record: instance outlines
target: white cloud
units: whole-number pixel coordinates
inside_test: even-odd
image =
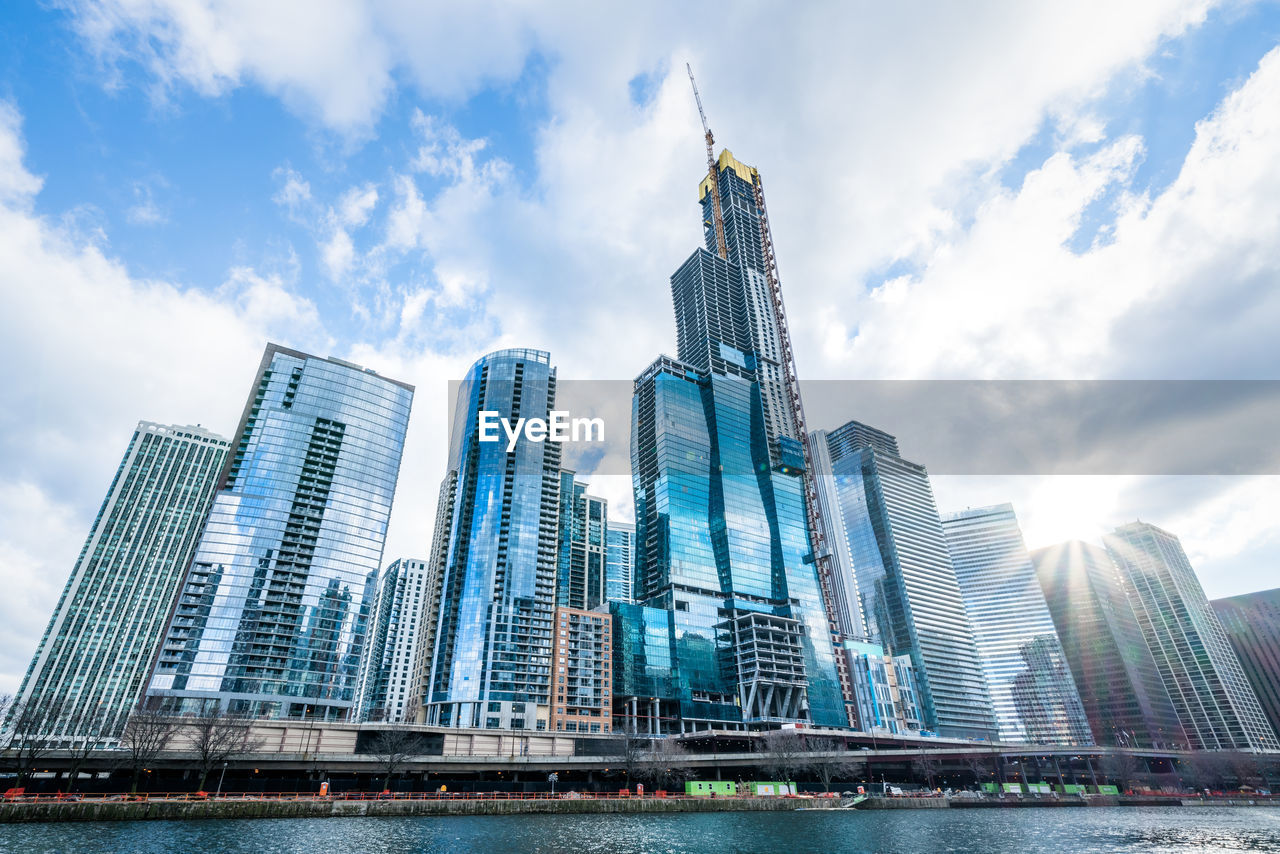
[[[126,220],[136,225],[152,226],[164,224],[168,219],[167,211],[156,201],[151,181],[139,181],[133,183],[132,192],[135,203],[126,209]]]
[[[330,278],[336,281],[341,279],[352,268],[355,258],[355,251],[354,244],[349,234],[341,228],[335,228],[329,239],[320,246],[322,261],[326,272]]]
[[[342,225],[349,227],[360,227],[367,223],[370,215],[378,201],[379,197],[376,185],[372,183],[366,183],[348,189],[339,200],[337,208],[337,218]]]
[[[22,118],[16,107],[8,101],[0,101],[0,204],[22,210],[28,210],[32,200],[42,187],[42,179],[28,172],[23,165],[25,148],[21,133]]]
[[[292,214],[296,213],[298,208],[312,200],[310,184],[297,172],[291,168],[283,167],[275,171],[274,176],[278,179],[283,178],[283,184],[280,189],[272,198],[275,203],[284,207]]]
[[[125,73],[119,65],[126,60],[141,63],[151,77],[159,98],[181,83],[203,95],[220,96],[246,83],[255,83],[281,98],[299,112],[336,127],[352,128],[367,125],[377,115],[392,85],[387,47],[365,9],[345,0],[280,0],[268,3],[246,0],[67,0],[75,14],[75,26],[119,80]]]
[[[175,423],[203,423],[226,435],[234,428],[249,380],[266,341],[276,335],[295,346],[327,350],[331,344],[311,303],[290,290],[279,277],[262,276],[249,269],[234,269],[215,295],[161,281],[135,279],[123,264],[77,234],[33,213],[33,195],[41,185],[23,166],[15,109],[5,104],[0,132],[0,187],[17,188],[0,200],[0,361],[10,367],[0,388],[0,558],[6,589],[16,592],[0,601],[0,626],[6,627],[4,660],[0,660],[0,690],[10,686],[26,666],[13,664],[30,656],[138,419]]]
[[[4,575],[5,598],[0,611],[0,695],[15,693],[49,619],[87,530],[83,528],[83,514],[64,502],[55,499],[33,482],[2,480],[0,485],[0,523],[0,562]]]

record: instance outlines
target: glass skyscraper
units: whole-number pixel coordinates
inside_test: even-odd
[[[228,441],[200,427],[170,426],[139,422],[16,697],[18,702],[44,705],[51,713],[42,734],[53,745],[114,746],[131,709],[141,700],[157,644],[171,610],[226,457]]]
[[[609,520],[607,524],[606,579],[606,601],[628,603],[633,601],[632,571],[633,573],[635,529],[634,525]]]
[[[412,677],[421,638],[424,607],[430,585],[428,561],[399,558],[383,570],[377,580],[377,595],[368,626],[358,689],[360,720],[402,722],[415,716],[417,703],[412,691]]]
[[[380,565],[414,388],[339,359],[324,359],[271,344],[266,348],[198,545],[165,633],[148,692],[164,708],[180,712],[205,707],[211,699],[227,711],[255,716],[346,719],[356,705],[356,682],[374,590],[370,580]]]
[[[1186,748],[1188,741],[1141,632],[1118,570],[1105,550],[1085,542],[1071,541],[1033,552],[1031,557],[1065,655],[1096,741],[1104,745],[1149,748]]]
[[[631,673],[620,674],[614,698],[622,715],[658,720],[662,731],[779,721],[804,721],[841,727],[847,724],[829,623],[810,551],[804,502],[804,458],[785,388],[779,331],[766,280],[760,217],[754,190],[755,171],[724,152],[716,165],[727,247],[726,258],[715,254],[710,177],[700,187],[707,248],[696,250],[671,278],[679,358],[659,357],[635,382],[632,427],[632,467],[636,512],[634,598],[648,608],[614,606],[615,648],[652,650],[661,643],[654,633],[662,623],[651,610],[669,612],[665,654],[673,676],[659,680],[664,694],[626,696]],[[643,631],[628,622],[643,619]]]
[[[925,466],[901,458],[894,436],[855,421],[828,433],[814,431],[810,442],[825,442],[831,470],[819,473],[818,488],[828,506],[839,511],[827,514],[833,563],[832,584],[839,622],[855,633],[863,626],[865,640],[884,647],[890,656],[909,655],[915,667],[924,726],[945,737],[995,739],[997,731],[986,682]]]
[[[1104,542],[1125,578],[1138,622],[1184,729],[1195,748],[1210,750],[1280,750],[1280,743],[1273,732],[1219,620],[1210,605],[1177,537],[1149,523],[1137,522],[1119,527]]]
[[[576,480],[572,471],[565,470],[560,474],[559,531],[556,602],[559,607],[588,610],[598,607],[606,601],[607,501],[586,493],[587,485]]]
[[[1274,732],[1280,735],[1280,588],[1216,600],[1211,603],[1222,624]]]
[[[448,471],[441,489],[433,559],[440,559],[429,619],[435,619],[435,635],[429,663],[420,668],[419,680],[423,698],[422,720],[435,726],[540,729],[547,727],[551,671],[552,626],[556,596],[561,485],[560,448],[557,442],[519,440],[509,453],[506,441],[481,441],[478,426],[480,411],[496,412],[500,418],[548,418],[556,397],[556,373],[547,351],[512,348],[486,355],[473,365],[458,390],[451,439]]]
[[[1001,741],[1062,745],[1088,745],[1094,743],[1084,709],[1069,671],[1043,593],[1039,585],[1012,506],[1006,504],[943,515],[942,525],[989,689]]]

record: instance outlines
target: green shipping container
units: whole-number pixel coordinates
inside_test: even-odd
[[[752,782],[747,784],[751,793],[753,796],[769,796],[792,795],[796,794],[796,787],[794,782]]]
[[[736,795],[736,784],[731,781],[686,781],[686,795],[697,797],[709,797],[713,794],[718,797],[732,796]]]

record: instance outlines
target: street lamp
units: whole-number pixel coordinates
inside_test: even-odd
[[[222,761],[222,768],[216,794],[215,797],[220,797],[220,795],[228,763],[227,761]]]

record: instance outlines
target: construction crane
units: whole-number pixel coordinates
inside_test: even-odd
[[[781,360],[787,397],[797,438],[801,444],[805,469],[802,480],[805,492],[805,504],[811,551],[818,577],[835,654],[836,666],[847,714],[855,705],[855,696],[847,661],[839,648],[841,636],[835,610],[832,584],[833,568],[831,555],[825,540],[825,524],[817,490],[817,477],[799,385],[798,376],[782,295],[773,240],[759,171],[753,171],[753,192],[758,215],[767,290],[770,296],[781,353]]]
[[[716,240],[717,251],[720,257],[727,260],[727,247],[724,232],[724,227],[719,188],[718,170],[714,153],[714,136],[708,124],[694,76],[690,64],[686,62],[686,66],[703,128],[706,146],[710,192],[712,199],[713,224]]]
[[[831,555],[825,541],[825,525],[818,496],[815,469],[790,335],[782,295],[773,240],[759,171],[753,170],[753,191],[758,217],[765,276],[780,345],[785,388],[797,437],[801,443],[805,469],[803,477],[807,522],[811,550],[820,586],[833,644],[838,645],[841,636],[835,612],[832,585],[833,569]],[[705,137],[716,243],[720,257],[728,260],[719,190],[719,173],[714,153],[714,137],[709,127],[690,64],[686,63]],[[855,704],[855,696],[847,662],[837,647],[835,660],[846,711]]]

